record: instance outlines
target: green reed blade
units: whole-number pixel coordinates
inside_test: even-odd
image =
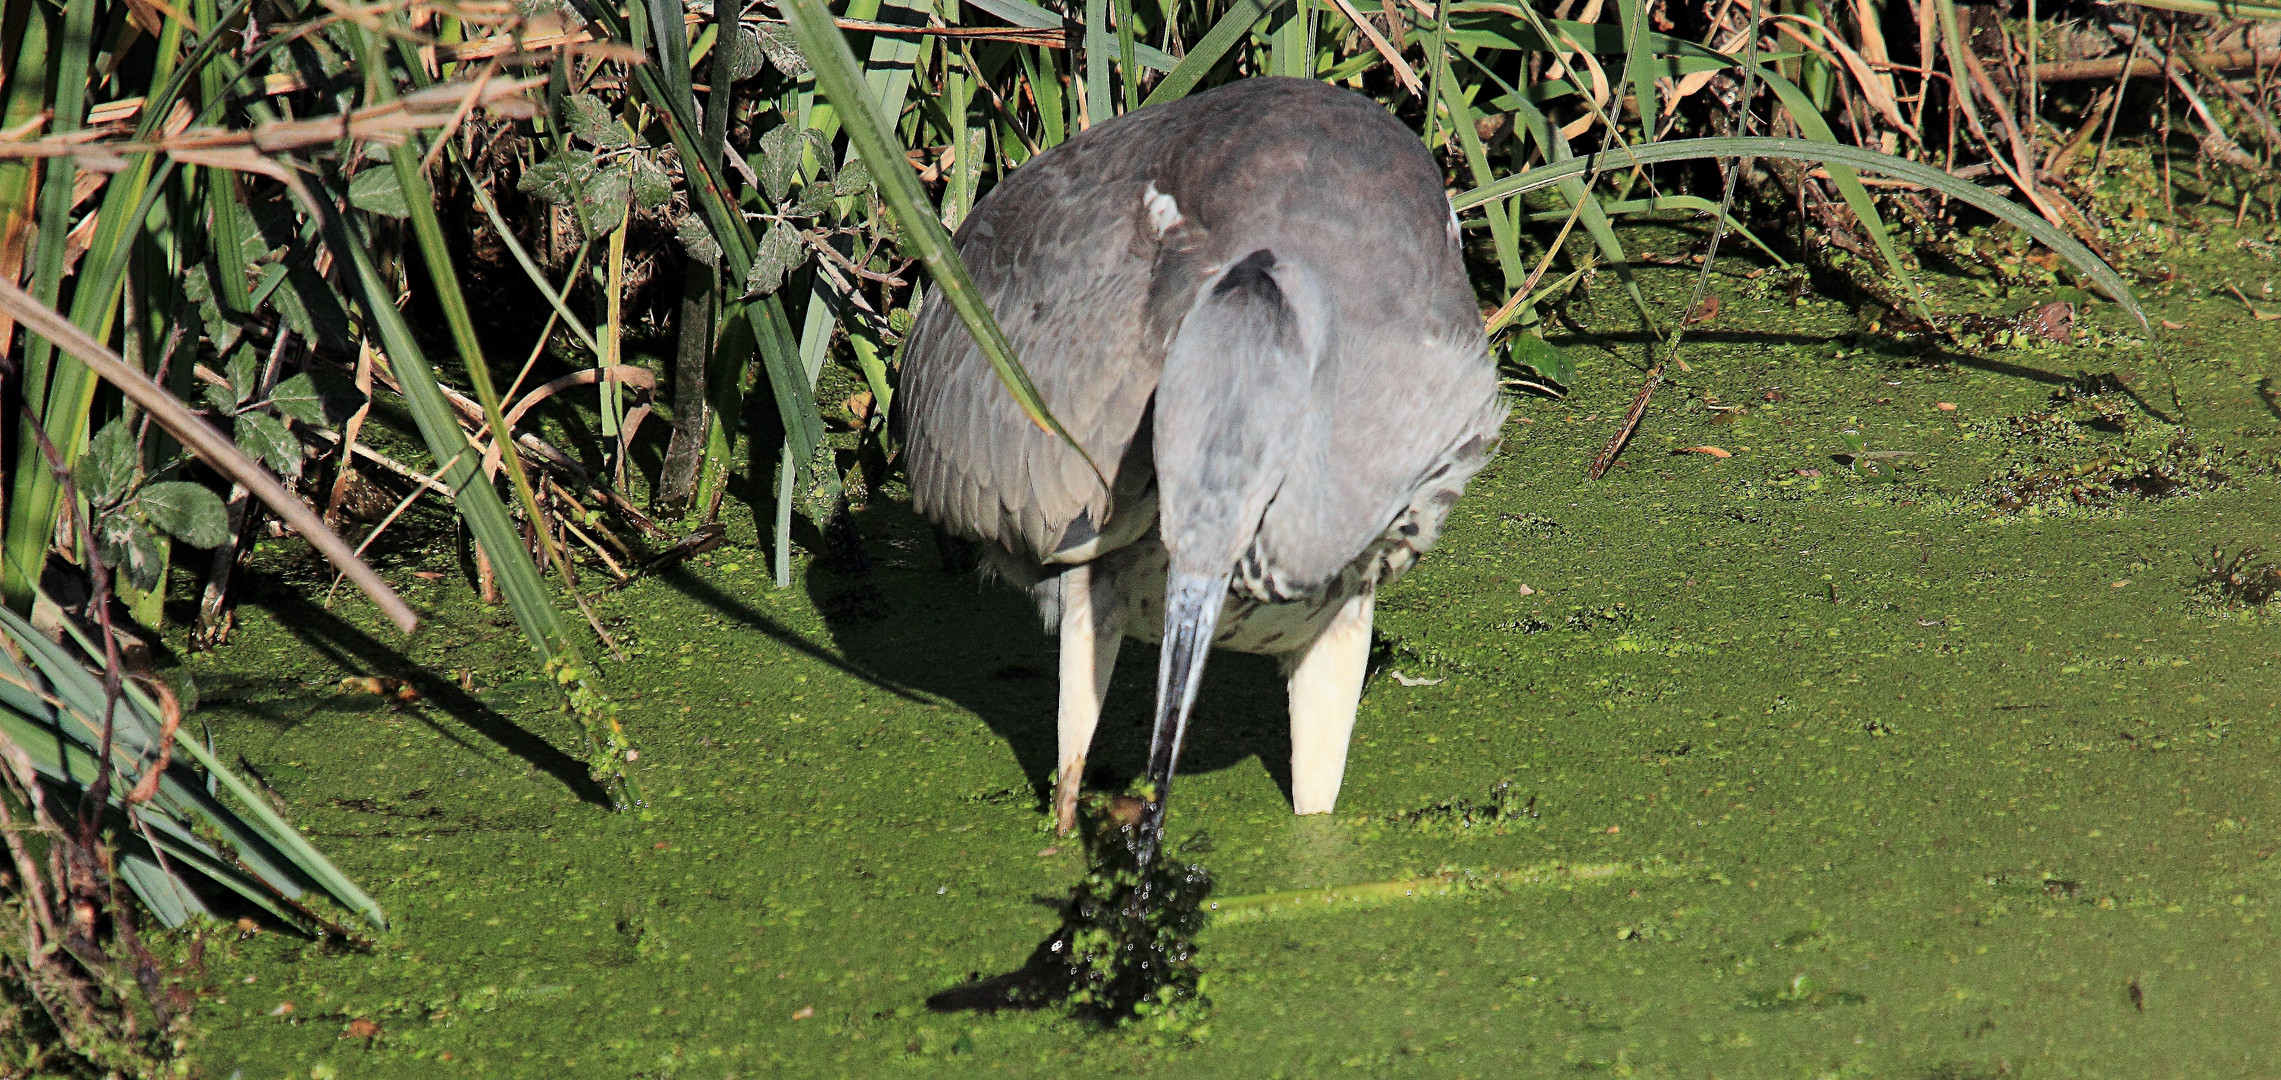
[[[784,10],[803,53],[815,71],[820,91],[837,104],[850,142],[866,162],[898,226],[904,249],[922,258],[941,298],[952,304],[985,357],[1033,424],[1060,437],[1101,477],[1100,469],[1048,410],[961,261],[891,131],[874,112],[862,90],[856,61],[821,0],[787,0]]]
[[[1229,51],[1242,41],[1259,20],[1272,14],[1291,0],[1235,0],[1230,8],[1157,85],[1143,102],[1143,107],[1177,99],[1188,95]]]
[[[1676,161],[1724,157],[1760,157],[1837,166],[1891,176],[1929,188],[1978,208],[2018,228],[2068,262],[2118,303],[2152,337],[2153,328],[2123,277],[2083,245],[2039,216],[1977,185],[1921,163],[1859,147],[1803,139],[1763,137],[1718,137],[1679,140],[1615,149],[1551,164],[1457,195],[1452,205],[1460,211],[1495,200],[1549,187],[1598,169],[1617,169]]]

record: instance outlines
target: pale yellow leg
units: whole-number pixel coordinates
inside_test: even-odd
[[[1074,567],[1060,575],[1063,590],[1060,632],[1059,688],[1059,749],[1055,801],[1058,830],[1067,834],[1076,824],[1076,806],[1088,751],[1103,705],[1119,647],[1124,635],[1115,591],[1107,573],[1091,563]]]
[[[1374,590],[1367,588],[1347,600],[1319,637],[1306,648],[1288,677],[1293,803],[1297,815],[1329,814],[1334,808],[1341,784],[1370,648]]]

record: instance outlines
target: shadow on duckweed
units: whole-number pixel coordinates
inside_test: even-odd
[[[1063,922],[1015,971],[942,990],[927,999],[928,1008],[938,1012],[1021,1010],[1066,1007],[1077,1016],[1106,1024],[1151,1018],[1163,1026],[1187,1026],[1210,1007],[1196,962],[1196,938],[1209,920],[1212,880],[1206,869],[1185,860],[1210,850],[1209,839],[1199,834],[1143,866],[1139,858],[1140,799],[1121,796],[1088,798],[1081,806],[1080,833],[1087,851],[1088,873],[1060,906]]]
[[[1029,596],[932,554],[937,545],[932,528],[904,505],[877,500],[854,516],[873,559],[869,570],[849,573],[820,558],[807,566],[804,583],[810,602],[832,638],[838,656],[827,661],[899,696],[943,701],[977,717],[1008,745],[1042,811],[1050,797],[1057,760],[1057,656],[1054,638],[1042,628]],[[1287,801],[1290,793],[1286,689],[1272,658],[1222,652],[1209,665],[1181,762],[1183,775],[1204,775],[1242,764],[1255,755]],[[1145,771],[1155,692],[1156,646],[1129,639],[1124,645],[1088,758],[1088,787],[1118,792]]]
[[[263,610],[277,625],[323,661],[345,671],[392,672],[417,694],[418,700],[452,718],[535,769],[553,777],[581,801],[607,808],[613,804],[609,793],[593,779],[585,762],[520,726],[437,671],[413,661],[401,651],[288,588],[249,589],[242,605]],[[463,747],[467,742],[417,710],[412,715]]]

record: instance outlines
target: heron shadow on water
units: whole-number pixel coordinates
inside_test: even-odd
[[[1036,808],[1048,810],[1057,768],[1057,647],[1029,598],[938,552],[931,528],[903,503],[879,500],[856,517],[872,565],[860,571],[818,558],[805,573],[805,589],[845,664],[888,688],[944,701],[983,720],[1018,764]],[[1204,694],[1215,723],[1196,732],[1182,756],[1183,771],[1192,775],[1243,766],[1255,756],[1286,801],[1292,792],[1284,681],[1271,657],[1225,654],[1206,673]],[[1116,793],[1144,774],[1148,760],[1156,645],[1129,640],[1129,660],[1118,668],[1085,775],[1088,789]]]

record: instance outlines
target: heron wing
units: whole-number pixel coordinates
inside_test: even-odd
[[[1132,454],[1163,364],[1163,343],[1144,333],[1157,240],[1145,214],[1146,164],[1160,124],[1144,113],[1100,127],[1015,171],[978,206],[957,235],[960,253],[1048,408],[1118,489],[1117,506],[1133,506],[1150,483],[1149,454]],[[936,296],[925,305],[907,349],[897,407],[915,508],[946,527],[1041,562],[1065,543],[1108,528],[1111,498],[1084,459],[1029,421],[991,370],[949,303]]]

